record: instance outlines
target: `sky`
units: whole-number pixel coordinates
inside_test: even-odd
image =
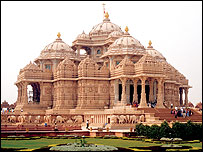
[[[146,48],[150,39],[152,42],[152,46],[164,56],[168,62],[185,76],[189,81],[189,85],[193,87],[189,91],[188,97],[189,101],[195,104],[202,101],[202,1],[192,1],[165,1],[161,2],[155,1],[85,1],[49,1],[37,2],[29,1],[25,2],[21,1],[17,2],[1,1],[1,103],[5,100],[10,104],[16,102],[17,98],[17,88],[14,84],[17,80],[20,69],[24,68],[31,61],[38,57],[45,46],[53,42],[57,37],[57,33],[60,32],[62,40],[66,43],[71,46],[76,37],[84,31],[88,34],[95,25],[103,22],[103,3],[105,3],[105,10],[109,13],[109,17],[112,23],[119,25],[123,31],[128,25],[130,35],[141,42]]]

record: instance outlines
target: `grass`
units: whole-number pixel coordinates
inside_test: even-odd
[[[52,139],[40,138],[42,139],[30,140],[1,140],[1,148],[23,148],[32,149],[36,149],[53,145],[70,143],[73,142],[77,141],[76,140],[76,139]],[[128,148],[131,147],[141,147],[156,146],[163,145],[161,144],[151,143],[147,142],[132,140],[113,139],[106,139],[86,138],[87,143],[92,143],[97,144],[108,145],[118,147]],[[202,143],[188,143],[184,144],[177,144],[180,145],[191,146],[195,148],[201,148],[202,150]],[[79,139],[77,139],[77,140],[79,143]]]

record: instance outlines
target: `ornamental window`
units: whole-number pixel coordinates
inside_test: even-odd
[[[47,64],[46,66],[45,64],[45,69],[47,69],[51,70],[51,65]]]
[[[97,54],[101,54],[101,50],[97,50]]]

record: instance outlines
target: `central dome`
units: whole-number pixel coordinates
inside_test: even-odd
[[[104,36],[108,37],[108,35],[114,31],[118,31],[122,33],[122,32],[121,28],[117,25],[111,22],[110,21],[108,14],[109,13],[106,13],[105,18],[102,23],[100,23],[94,26],[90,32],[89,31],[89,35],[92,37],[97,36]]]
[[[137,55],[142,55],[146,53],[145,50],[144,46],[137,40],[128,33],[128,29],[126,26],[126,32],[121,36],[123,37],[118,38],[114,43],[110,45],[107,52],[105,52],[105,53],[101,58],[105,57],[105,56],[122,55],[126,54]]]

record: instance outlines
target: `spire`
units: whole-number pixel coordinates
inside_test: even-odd
[[[57,35],[58,36],[59,40],[61,35],[59,31]]]
[[[103,10],[105,16],[105,4],[103,2],[102,6],[103,4]]]
[[[105,18],[107,18],[108,20],[109,16],[108,12],[107,11],[105,14]]]
[[[148,48],[153,48],[151,45],[152,43],[150,39],[149,41],[148,45],[149,44]]]
[[[149,43],[149,45],[150,47],[152,43],[150,39],[148,45]]]
[[[127,25],[125,29],[125,30],[127,34],[129,30]]]

